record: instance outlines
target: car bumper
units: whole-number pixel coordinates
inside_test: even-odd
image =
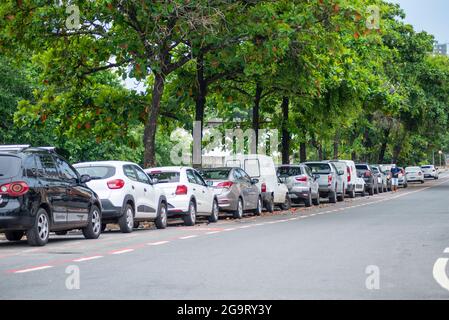
[[[123,212],[122,207],[120,206],[115,206],[110,200],[106,199],[101,199],[102,213],[102,219],[105,223],[107,221],[116,220],[122,216]]]
[[[308,199],[309,197],[310,189],[307,187],[294,187],[289,191],[289,195],[292,201],[293,200],[301,200]]]
[[[0,216],[0,232],[8,231],[21,230],[27,230],[31,228],[33,226],[34,222],[34,217],[23,215],[7,215],[9,216],[2,215],[4,216]]]

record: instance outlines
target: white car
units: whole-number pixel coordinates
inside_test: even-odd
[[[209,187],[200,174],[195,169],[188,167],[162,167],[156,168],[145,169],[145,172],[154,180],[156,188],[160,189],[167,196],[168,210],[168,217],[182,217],[185,225],[190,226],[195,225],[197,216],[206,216],[210,222],[217,222],[219,217],[219,208],[217,198],[214,187]]]
[[[439,179],[439,169],[437,168],[433,165],[426,165],[421,167],[422,170],[424,175],[424,178],[432,178],[436,180]]]
[[[419,167],[408,167],[405,169],[405,173],[407,182],[419,182],[423,184],[425,181],[424,174],[421,168]]]
[[[242,169],[253,179],[258,180],[257,186],[261,192],[264,206],[269,212],[273,212],[275,204],[283,210],[287,210],[291,208],[291,201],[288,188],[283,182],[281,182],[277,174],[277,170],[273,160],[271,157],[263,155],[236,155],[232,156],[225,157],[225,167],[238,167]]]
[[[95,162],[79,163],[74,165],[77,171],[82,175],[88,174],[93,179],[86,184],[90,188],[97,194],[100,199],[103,208],[102,215],[102,230],[104,231],[108,223],[118,223],[120,227],[121,232],[126,233],[132,232],[134,227],[138,226],[139,222],[150,221],[154,221],[158,229],[164,229],[167,225],[167,200],[165,196],[159,189],[155,188],[151,180],[141,167],[136,164],[131,162],[111,161],[104,161],[102,162]]]
[[[354,189],[356,194],[361,194],[361,195],[363,198],[366,194],[365,180],[363,178],[355,177],[354,182]]]

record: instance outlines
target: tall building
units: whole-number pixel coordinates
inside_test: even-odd
[[[434,48],[434,54],[443,55],[448,55],[448,44],[440,44],[436,42],[435,41]]]

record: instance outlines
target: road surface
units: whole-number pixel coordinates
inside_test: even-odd
[[[334,205],[326,204],[311,209],[297,208],[292,211],[254,217],[248,216],[241,220],[222,219],[216,224],[201,223],[194,227],[184,227],[176,222],[166,230],[143,229],[127,235],[112,231],[104,233],[99,240],[86,240],[78,233],[62,236],[53,236],[46,247],[38,248],[28,247],[24,241],[18,243],[0,242],[0,299],[262,299],[449,299],[449,293],[449,195],[449,175],[443,175],[439,181],[429,181],[424,185],[412,185],[396,194],[386,193],[372,197],[358,198]]]

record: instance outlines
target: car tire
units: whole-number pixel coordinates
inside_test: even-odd
[[[194,226],[196,222],[196,220],[197,212],[195,203],[192,199],[189,203],[189,208],[187,214],[183,216],[184,225],[187,226]]]
[[[68,231],[58,231],[54,233],[59,236],[63,236],[67,235]]]
[[[98,239],[101,233],[101,212],[98,207],[94,205],[95,206],[92,206],[90,210],[88,219],[88,223],[86,227],[82,229],[83,234],[86,239]]]
[[[311,191],[310,190],[307,198],[308,199],[304,199],[305,208],[306,207],[308,208],[312,206],[312,201],[313,203]]]
[[[167,227],[167,206],[163,201],[160,205],[160,206],[157,218],[156,217],[155,224],[157,229],[166,229]]]
[[[119,226],[122,233],[130,233],[133,231],[134,223],[134,209],[129,203],[125,205],[125,207],[124,212],[118,221]]]
[[[343,202],[345,199],[345,192],[346,192],[344,188],[342,194],[341,194],[337,196],[337,201],[339,202]]]
[[[25,232],[23,231],[6,231],[5,234],[6,239],[9,241],[20,241],[22,239],[25,234]]]
[[[352,190],[353,191],[349,193],[349,198],[355,198],[356,197],[356,193],[355,190],[356,189]]]
[[[337,196],[336,191],[331,191],[329,195],[329,203],[337,203]]]
[[[362,197],[365,197],[366,196],[366,192],[364,189],[361,194]]]
[[[318,194],[316,198],[312,200],[313,204],[313,205],[318,206],[320,205],[320,195]]]
[[[26,231],[27,241],[30,246],[43,246],[47,244],[49,239],[50,227],[49,216],[46,210],[41,207],[36,214],[35,220],[34,224],[32,228]]]
[[[273,213],[274,211],[274,199],[272,195],[268,201],[266,201],[265,206],[266,210],[270,213]]]
[[[254,212],[255,217],[256,216],[260,216],[262,212],[263,208],[263,205],[261,197],[259,195],[257,203],[257,207]]]
[[[292,206],[292,203],[289,195],[287,193],[285,199],[284,203],[280,205],[281,210],[285,211],[289,210]]]
[[[219,218],[219,208],[218,203],[216,199],[214,199],[213,203],[212,212],[210,216],[208,218],[209,223],[214,223],[218,222]]]
[[[239,198],[237,206],[237,210],[235,211],[234,211],[233,215],[234,219],[241,219],[243,218],[244,206],[242,198]]]

